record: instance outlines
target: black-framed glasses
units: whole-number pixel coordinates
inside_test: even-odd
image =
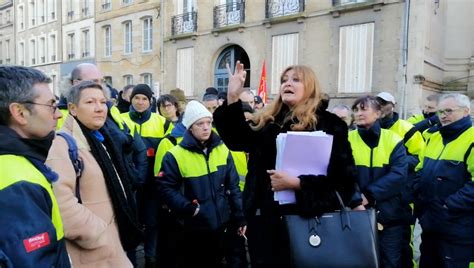
[[[58,108],[57,104],[46,104],[38,103],[30,101],[24,101],[26,102],[22,102],[22,104],[30,104],[43,106],[47,106],[51,108],[54,115],[55,112],[56,114],[56,112]]]
[[[457,111],[461,109],[461,108],[456,109],[452,109],[448,108],[443,110],[439,110],[435,113],[439,116],[443,115],[444,114],[448,116],[452,114],[455,111]]]

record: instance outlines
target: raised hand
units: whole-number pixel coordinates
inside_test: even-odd
[[[227,96],[227,100],[228,104],[231,104],[238,101],[240,95],[244,90],[243,88],[246,77],[246,72],[244,68],[244,65],[239,62],[241,61],[237,61],[236,64],[235,69],[233,75],[230,69],[229,64],[226,64],[227,72],[228,70],[229,79]]]

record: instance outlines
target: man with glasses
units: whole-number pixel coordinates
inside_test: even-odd
[[[0,209],[1,213],[0,222],[0,267],[70,267],[69,259],[65,247],[63,226],[57,202],[52,189],[51,183],[57,180],[57,174],[52,171],[44,164],[50,147],[54,138],[57,121],[62,116],[57,108],[55,98],[48,85],[52,80],[39,71],[31,68],[16,66],[0,66]]]
[[[447,94],[440,98],[437,112],[441,123],[440,129],[429,138],[426,148],[420,158],[421,162],[417,167],[417,179],[415,185],[416,200],[415,209],[422,228],[422,235],[420,267],[469,267],[470,263],[474,262],[474,131],[470,117],[470,102],[467,96],[460,94]]]

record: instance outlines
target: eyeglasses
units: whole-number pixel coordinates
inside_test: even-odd
[[[445,115],[449,116],[450,115],[455,111],[461,110],[459,109],[461,108],[456,109],[452,109],[448,108],[443,110],[438,110],[436,113],[438,116]]]
[[[81,81],[88,81],[93,82],[97,84],[105,84],[108,82],[104,79],[76,79],[74,80]]]
[[[46,104],[38,103],[30,101],[21,102],[24,104],[30,104],[43,106],[47,106],[51,108],[54,115],[55,112],[56,114],[56,112],[58,108],[57,104]]]

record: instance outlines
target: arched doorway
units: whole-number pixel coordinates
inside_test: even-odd
[[[215,72],[214,87],[220,92],[227,92],[228,76],[226,65],[228,62],[232,71],[234,70],[236,61],[240,60],[239,61],[244,64],[245,69],[247,72],[246,80],[243,87],[250,88],[250,72],[251,68],[249,59],[247,54],[243,48],[237,45],[233,45],[228,47],[222,51],[217,59],[215,67]]]

